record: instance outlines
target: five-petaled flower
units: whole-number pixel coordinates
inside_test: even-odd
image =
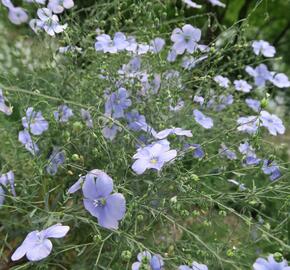
[[[108,97],[107,101],[105,105],[105,111],[106,115],[110,115],[112,114],[114,118],[119,118],[124,117],[124,110],[131,106],[131,101],[128,97],[129,95],[126,89],[121,87],[115,92],[114,92],[110,95]]]
[[[174,43],[172,50],[178,54],[183,54],[186,50],[188,53],[192,53],[198,49],[198,45],[197,42],[200,41],[201,35],[201,30],[192,26],[192,25],[187,24],[182,27],[182,29],[178,28],[174,29],[173,33],[172,31],[171,39]]]
[[[63,32],[66,28],[68,24],[62,25],[59,23],[59,19],[57,15],[53,14],[51,10],[47,8],[41,8],[37,10],[37,14],[39,18],[40,19],[32,19],[29,23],[30,27],[36,32],[40,30],[44,30],[48,35],[53,36],[56,34]]]
[[[290,266],[288,266],[288,264],[286,260],[282,260],[281,262],[277,262],[274,257],[273,255],[269,255],[267,259],[262,258],[258,258],[254,264],[253,265],[253,269],[256,270],[290,270]]]
[[[193,112],[194,117],[196,122],[206,129],[209,129],[213,127],[213,120],[209,117],[206,116],[201,112],[199,110],[195,109]]]
[[[136,154],[132,158],[137,160],[133,163],[132,168],[137,174],[142,174],[144,173],[146,169],[154,169],[160,171],[166,162],[168,162],[172,160],[176,157],[178,151],[174,150],[170,150],[169,142],[166,140],[162,140],[164,141],[159,141],[147,146],[138,149]]]
[[[85,177],[82,188],[84,198],[83,200],[85,209],[93,216],[97,218],[99,225],[105,228],[110,229],[118,229],[118,222],[124,217],[126,210],[126,203],[125,199],[123,195],[119,193],[115,193],[111,194],[113,190],[113,182],[112,178],[102,171],[98,170],[91,170]]]
[[[47,257],[51,253],[52,249],[52,243],[48,238],[62,238],[66,235],[69,230],[69,226],[63,226],[59,223],[51,226],[44,230],[38,231],[38,230],[30,232],[20,246],[16,249],[11,258],[13,262],[20,259],[25,255],[29,261],[39,261]]]
[[[268,57],[274,57],[274,56],[276,52],[275,47],[271,46],[268,41],[260,40],[259,41],[255,41],[252,43],[252,47],[255,54],[258,55],[262,54],[263,56]]]
[[[35,110],[31,107],[29,107],[26,111],[26,116],[22,118],[22,124],[24,128],[28,130],[34,135],[40,135],[45,131],[48,129],[48,122],[45,120],[40,111],[39,112],[33,111]]]
[[[140,270],[144,269],[153,270],[163,270],[164,268],[164,262],[162,258],[159,254],[155,254],[152,256],[150,252],[146,251],[142,251],[144,252],[140,252],[137,256],[138,261],[133,263],[132,266],[132,270]]]
[[[183,265],[179,266],[178,270],[208,270],[208,268],[205,264],[201,264],[194,261],[191,266],[189,266]]]

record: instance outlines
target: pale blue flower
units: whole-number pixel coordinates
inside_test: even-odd
[[[249,84],[244,80],[235,80],[234,82],[235,88],[238,92],[239,91],[246,93],[249,93],[251,91],[252,87],[250,84]]]
[[[278,134],[284,134],[285,132],[285,127],[283,124],[282,120],[278,117],[277,116],[266,111],[261,111],[260,115],[261,125],[267,128],[270,134],[275,136]]]
[[[127,119],[129,123],[128,126],[131,130],[136,131],[141,131],[139,130],[147,131],[148,127],[147,123],[146,122],[145,116],[139,114],[138,111],[134,110],[126,114],[126,119]]]
[[[196,262],[193,262],[191,266],[189,266],[183,265],[179,266],[178,270],[208,270],[208,268],[205,264],[201,264]]]
[[[112,53],[112,54],[125,50],[128,45],[129,47],[129,43],[127,40],[126,35],[121,32],[116,32],[114,35],[113,40],[109,35],[105,34],[102,34],[96,37],[97,42],[96,40],[95,47],[96,51],[102,51],[105,53]]]
[[[258,55],[262,54],[263,56],[268,57],[274,57],[274,56],[276,52],[275,47],[271,46],[268,41],[260,40],[259,41],[255,41],[252,43],[252,47],[255,54]]]
[[[6,187],[9,183],[10,186],[11,192],[13,195],[13,196],[17,196],[16,195],[14,184],[14,175],[13,171],[8,171],[10,172],[0,175],[0,208],[3,204],[5,199],[5,192],[2,186]]]
[[[194,2],[190,0],[182,0],[188,7],[197,8],[198,9],[202,8],[202,6],[197,4],[197,3]]]
[[[11,22],[16,25],[21,25],[19,24],[26,23],[28,20],[28,15],[26,11],[23,8],[19,7],[14,7],[14,6],[9,8],[8,17]]]
[[[205,155],[205,154],[202,148],[201,149],[201,145],[197,144],[185,144],[184,147],[185,150],[193,150],[193,156],[196,158],[200,159],[204,157]]]
[[[39,153],[39,149],[36,143],[34,143],[28,131],[26,130],[24,130],[19,132],[18,139],[25,147],[31,154],[36,155]]]
[[[63,32],[67,27],[67,24],[63,25],[60,25],[58,16],[53,14],[51,10],[47,8],[41,8],[37,10],[37,14],[39,18],[40,19],[35,19],[31,20],[29,24],[34,31],[37,32],[40,30],[44,30],[47,34],[51,36],[55,36],[55,34]]]
[[[105,106],[105,111],[106,115],[113,115],[113,118],[119,118],[124,117],[124,110],[128,108],[132,103],[130,99],[128,97],[130,96],[125,88],[119,88],[118,91],[112,93],[112,94],[108,96]]]
[[[203,105],[204,101],[204,97],[195,95],[193,100],[195,103],[199,103],[201,107]]]
[[[111,194],[113,190],[113,182],[112,178],[102,171],[98,170],[91,170],[86,176],[82,188],[84,198],[83,200],[85,208],[90,214],[98,219],[99,225],[105,228],[110,229],[118,229],[118,222],[124,217],[126,210],[126,203],[125,199],[123,195],[119,193],[115,193]]]
[[[255,81],[255,85],[259,87],[264,87],[267,81],[272,79],[272,75],[265,64],[261,64],[254,69],[252,67],[248,66],[245,69],[248,74],[253,77]]]
[[[85,179],[85,176],[81,176],[78,180],[79,181],[77,181],[71,186],[70,187],[67,192],[68,194],[72,194],[76,192],[81,189],[83,183]]]
[[[273,71],[272,73],[273,77],[271,78],[270,79],[270,80],[276,87],[281,88],[286,88],[290,87],[290,82],[286,74],[282,73],[276,73],[276,75]]]
[[[105,138],[110,140],[112,141],[116,136],[118,131],[121,131],[121,127],[120,127],[117,125],[113,123],[109,123],[111,124],[105,126],[102,130],[102,133]]]
[[[220,87],[227,88],[229,87],[230,81],[228,78],[220,75],[218,75],[214,77],[214,80]]]
[[[281,172],[278,165],[277,166],[276,162],[268,160],[264,160],[262,168],[262,170],[266,175],[270,175],[270,180],[273,181],[277,180],[281,176]]]
[[[177,56],[177,54],[175,50],[173,49],[169,51],[167,57],[167,61],[170,62],[174,62],[176,60]]]
[[[226,7],[226,5],[220,1],[218,0],[207,0],[214,6],[218,6],[224,8]]]
[[[45,131],[48,129],[48,122],[45,120],[40,111],[36,112],[32,107],[29,107],[26,111],[26,116],[22,118],[22,124],[24,128],[28,130],[34,135],[40,135]]]
[[[247,117],[239,117],[237,121],[238,127],[238,131],[245,132],[251,135],[256,133],[258,129],[259,120],[257,116],[249,116]]]
[[[58,107],[58,110],[53,112],[55,120],[62,123],[68,122],[70,118],[74,115],[72,109],[70,109],[67,105],[63,104]]]
[[[81,109],[81,116],[82,118],[85,122],[87,126],[87,127],[92,128],[93,128],[93,120],[89,111],[87,110]]]
[[[247,98],[245,101],[248,106],[249,107],[256,112],[259,112],[261,109],[261,103],[260,101],[255,99]]]
[[[12,114],[12,110],[11,107],[7,106],[5,103],[5,101],[3,93],[1,87],[0,89],[0,111],[9,116],[10,115]]]
[[[139,253],[137,257],[138,261],[134,263],[133,264],[131,269],[134,270],[148,269],[149,270],[164,270],[164,263],[162,257],[158,254],[156,254],[152,256],[150,252],[146,251]]]
[[[132,168],[137,174],[142,174],[144,173],[146,169],[154,169],[160,171],[164,165],[166,163],[174,159],[177,155],[177,151],[175,150],[170,150],[169,144],[167,140],[166,143],[160,142],[153,143],[152,145],[147,146],[138,149],[136,154],[132,158],[137,160],[133,163]]]
[[[174,43],[172,50],[174,50],[178,55],[183,54],[186,50],[188,53],[192,53],[197,50],[197,42],[200,40],[201,36],[201,30],[192,26],[188,24],[187,24],[182,27],[182,29],[178,28],[174,29],[173,33],[172,31],[171,39]]]
[[[52,175],[52,176],[56,174],[59,166],[61,166],[65,161],[65,153],[64,151],[60,151],[58,148],[54,148],[53,152],[52,153],[49,158],[48,163],[47,167],[46,165],[46,170],[48,174]]]
[[[279,262],[276,261],[273,255],[269,255],[267,259],[267,260],[263,258],[258,258],[254,264],[253,265],[253,269],[256,270],[290,270],[290,266],[288,266],[288,264],[286,260]]]
[[[239,147],[239,151],[245,156],[244,161],[246,165],[256,165],[260,163],[261,159],[257,158],[255,151],[255,150],[247,141],[245,142],[240,144]]]
[[[173,135],[173,134],[178,136],[182,136],[191,137],[193,136],[191,131],[189,130],[185,130],[181,128],[177,128],[173,127],[174,128],[166,129],[165,129],[153,135],[156,139],[164,139],[168,137],[169,135]]]
[[[71,9],[74,5],[74,4],[73,0],[49,0],[47,7],[51,10],[52,10],[53,13],[58,14],[63,13],[65,9]]]
[[[220,150],[219,148],[219,153],[220,155],[225,157],[231,160],[233,160],[237,159],[237,157],[236,153],[232,151],[229,148],[228,149],[226,145],[222,143],[221,146]]]
[[[195,109],[193,112],[194,117],[196,122],[206,129],[209,129],[213,127],[213,120],[209,117],[206,116],[201,112],[199,110]]]
[[[63,226],[59,223],[44,229],[46,230],[38,231],[38,230],[31,232],[27,235],[25,239],[22,243],[16,250],[13,254],[11,258],[12,261],[16,261],[20,259],[25,255],[29,261],[39,261],[47,257],[51,252],[53,247],[51,242],[48,238],[62,238],[66,235],[69,230],[69,226]]]
[[[150,42],[150,50],[154,53],[159,53],[163,48],[165,44],[165,40],[161,38],[158,37],[156,38]]]

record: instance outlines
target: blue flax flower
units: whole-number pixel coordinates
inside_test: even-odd
[[[93,128],[93,120],[89,111],[87,110],[81,109],[81,116],[82,118],[85,122],[87,126],[87,127],[92,128]]]
[[[235,80],[234,82],[235,88],[238,92],[239,91],[246,93],[249,93],[251,91],[252,87],[251,85],[244,80]]]
[[[165,44],[165,40],[161,38],[158,37],[156,38],[150,42],[150,50],[154,53],[159,53],[163,48]]]
[[[260,119],[262,123],[262,126],[266,127],[268,130],[270,134],[275,136],[278,134],[284,134],[285,132],[285,128],[281,119],[275,115],[270,113],[266,111],[261,111],[260,115]]]
[[[270,180],[273,181],[277,180],[281,176],[281,172],[278,166],[275,162],[268,160],[264,160],[262,168],[262,170],[266,175],[270,175]]]
[[[112,229],[118,229],[118,221],[124,217],[126,209],[126,203],[125,199],[123,195],[119,193],[115,193],[111,194],[113,190],[113,182],[112,178],[105,173],[99,170],[91,170],[86,176],[82,188],[84,198],[83,200],[85,208],[90,214],[98,219],[99,225],[105,228]]]
[[[201,145],[197,144],[185,144],[184,147],[185,150],[193,150],[193,155],[195,158],[199,158],[199,159],[203,158],[205,154],[202,148],[201,149]]]
[[[46,170],[48,174],[52,175],[52,176],[56,174],[59,166],[63,164],[65,160],[65,155],[64,151],[60,151],[56,148],[55,148],[49,158],[48,165],[46,166]]]
[[[256,270],[290,270],[290,268],[286,260],[279,262],[276,261],[273,255],[269,255],[267,259],[267,260],[263,258],[258,258],[254,264],[253,265],[253,269]]]
[[[246,99],[245,100],[245,101],[249,108],[250,108],[256,112],[259,112],[261,108],[261,103],[260,101],[255,99],[248,98]]]
[[[244,161],[246,165],[256,165],[260,163],[261,159],[257,158],[255,151],[255,150],[248,142],[244,142],[239,145],[239,149],[240,153],[244,155],[245,157]]]
[[[178,28],[174,29],[171,36],[171,40],[175,43],[174,44],[172,48],[172,51],[177,52],[175,53],[179,55],[182,54],[186,51],[190,53],[192,53],[198,49],[198,44],[196,43],[200,40],[201,36],[201,30],[192,26],[188,24],[187,24],[182,27],[182,29]]]
[[[290,82],[288,76],[283,73],[276,73],[272,72],[273,77],[271,78],[270,79],[270,80],[276,87],[281,88],[286,88],[290,87]]]
[[[226,145],[222,143],[221,146],[220,150],[219,148],[219,153],[221,156],[225,156],[227,158],[231,160],[233,160],[237,159],[237,157],[236,153],[227,148],[227,146]]]
[[[9,172],[0,176],[0,208],[3,205],[5,197],[5,192],[2,186],[6,186],[5,187],[9,184],[11,189],[11,194],[12,192],[13,196],[17,196],[16,195],[14,184],[14,173],[11,171],[9,171]]]
[[[199,110],[195,109],[193,112],[194,117],[196,122],[206,129],[209,129],[213,127],[213,120],[209,117],[206,116],[201,112]]]
[[[252,47],[255,54],[258,55],[262,54],[263,56],[268,57],[274,57],[274,56],[276,52],[275,47],[271,46],[269,42],[262,40],[258,40],[260,41],[255,41],[252,43]]]
[[[2,89],[0,89],[0,111],[9,116],[10,115],[12,114],[12,109],[5,104],[5,100],[3,94]]]
[[[259,120],[257,116],[249,116],[247,117],[239,117],[237,121],[238,126],[237,130],[243,132],[245,132],[251,135],[255,134],[260,126],[258,126]]]
[[[227,88],[229,87],[230,81],[228,78],[220,75],[218,75],[214,77],[214,80],[220,87]]]
[[[145,116],[139,114],[138,111],[134,110],[126,114],[126,119],[127,119],[129,123],[128,126],[131,130],[136,131],[141,131],[139,130],[147,131],[148,127],[147,123],[146,122]]]
[[[218,6],[224,8],[226,7],[226,5],[220,1],[218,0],[207,0],[214,6]]]
[[[114,92],[110,95],[108,97],[107,101],[105,105],[105,111],[106,115],[113,115],[113,118],[119,118],[124,117],[124,110],[131,106],[131,100],[127,98],[129,97],[127,90],[124,88],[119,88],[118,91]]]
[[[133,163],[132,168],[137,174],[142,174],[144,173],[146,169],[154,169],[160,171],[166,162],[168,162],[175,158],[177,154],[177,150],[170,150],[169,143],[168,141],[164,140],[162,141],[156,142],[150,145],[138,149],[137,152],[132,158],[137,160]]]
[[[102,133],[105,138],[111,140],[111,141],[116,137],[117,133],[117,132],[122,130],[121,127],[120,127],[112,122],[108,124],[102,129]]]
[[[178,270],[208,270],[208,268],[205,264],[201,264],[196,262],[193,262],[191,266],[189,266],[183,265],[179,266]]]
[[[54,111],[54,117],[56,121],[63,123],[68,122],[69,120],[73,115],[73,111],[66,105],[64,104],[59,106],[57,111]]]
[[[59,223],[44,229],[46,230],[38,231],[38,230],[30,232],[20,246],[16,250],[11,257],[12,261],[20,260],[25,254],[29,261],[39,261],[47,257],[51,252],[53,247],[51,242],[48,238],[62,238],[66,235],[69,230],[69,226],[63,226]]]
[[[197,4],[197,3],[194,2],[190,0],[182,0],[188,7],[197,8],[197,9],[202,8],[202,6]]]
[[[259,87],[264,87],[267,81],[272,79],[272,75],[265,64],[261,64],[254,69],[252,67],[248,66],[245,69],[248,74],[253,77],[255,81],[255,85]]]
[[[35,112],[33,108],[31,107],[29,107],[26,111],[26,116],[22,118],[22,124],[25,129],[29,130],[32,134],[36,135],[40,135],[45,131],[48,129],[48,123],[43,117],[41,112]]]
[[[173,135],[173,134],[178,136],[182,136],[191,137],[193,136],[191,131],[189,130],[185,130],[181,128],[177,128],[173,127],[174,128],[166,129],[165,129],[155,134],[155,132],[153,132],[153,136],[157,139],[164,139],[168,137],[169,135]]]
[[[28,131],[26,130],[22,130],[24,131],[20,131],[18,135],[18,139],[32,155],[36,155],[40,152],[39,151],[38,145],[34,142],[33,141]]]
[[[146,251],[139,253],[137,256],[138,261],[132,264],[132,270],[139,270],[143,269],[154,270],[163,270],[164,268],[164,263],[162,257],[158,254],[156,254],[152,256],[148,251]]]

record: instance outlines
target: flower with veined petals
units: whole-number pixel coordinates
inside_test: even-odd
[[[172,50],[178,54],[182,54],[186,51],[190,53],[192,53],[198,49],[198,44],[196,43],[200,40],[201,36],[201,30],[192,26],[188,24],[187,24],[182,27],[182,29],[178,28],[174,29],[173,33],[172,31],[171,39],[174,43]]]
[[[98,170],[91,170],[85,177],[82,188],[84,198],[83,200],[85,209],[93,216],[97,218],[99,225],[105,228],[112,229],[118,229],[118,221],[124,217],[126,210],[126,203],[125,199],[123,195],[119,193],[115,193],[111,194],[113,190],[113,182],[112,178],[102,171]]]
[[[286,260],[279,262],[276,261],[273,255],[269,255],[267,259],[267,260],[263,258],[258,258],[254,264],[253,265],[253,269],[256,270],[290,270],[290,266],[288,266],[288,264]]]
[[[154,169],[158,171],[160,171],[166,162],[168,162],[172,160],[176,157],[178,151],[174,150],[170,150],[169,143],[167,140],[162,140],[164,141],[159,141],[147,146],[138,149],[136,154],[132,158],[137,160],[133,163],[132,168],[137,174],[142,174],[144,173],[146,169]]]
[[[162,258],[159,254],[155,254],[152,256],[150,252],[146,251],[139,253],[137,257],[138,261],[134,263],[133,264],[131,269],[134,270],[148,269],[149,270],[163,270],[164,268],[164,263]]]
[[[25,255],[29,261],[39,261],[47,257],[51,253],[52,249],[52,244],[49,238],[62,238],[66,235],[69,230],[69,226],[63,226],[60,224],[56,224],[51,226],[44,230],[40,231],[34,231],[30,232],[20,246],[16,249],[11,258],[13,262],[20,259]]]

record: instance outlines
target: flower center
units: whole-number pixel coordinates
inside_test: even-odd
[[[100,198],[102,199],[97,199],[93,201],[94,206],[97,207],[104,207],[106,204],[106,199],[104,198]]]
[[[152,159],[151,157],[150,163],[152,164],[156,164],[158,161],[159,160],[155,157],[153,157]]]

